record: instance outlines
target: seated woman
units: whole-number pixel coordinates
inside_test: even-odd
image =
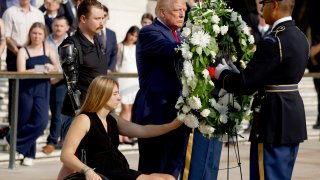
[[[129,165],[123,154],[118,150],[119,140],[118,135],[120,134],[131,137],[148,138],[158,136],[166,133],[179,127],[183,123],[176,119],[170,123],[161,125],[148,125],[142,126],[120,118],[115,118],[110,113],[117,107],[120,102],[119,87],[116,81],[109,79],[105,76],[97,76],[91,83],[89,87],[86,99],[79,113],[74,119],[65,139],[61,154],[61,160],[65,166],[75,171],[84,173],[87,179],[102,179],[95,172],[99,173],[113,180],[129,180],[133,179],[142,180],[174,180],[173,176],[166,174],[155,173],[149,174],[144,174],[141,172],[129,169]],[[87,164],[82,163],[77,156],[83,148],[86,152],[86,156]]]

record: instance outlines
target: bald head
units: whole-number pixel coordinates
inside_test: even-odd
[[[295,4],[295,0],[266,0],[261,2],[263,5],[263,9],[262,7],[263,12],[263,16],[267,24],[272,24],[279,19],[284,18],[282,17],[287,17],[292,15],[293,9]]]

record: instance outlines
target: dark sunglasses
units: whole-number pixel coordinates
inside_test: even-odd
[[[259,3],[263,5],[263,6],[267,3],[271,3],[277,1],[283,1],[281,0],[261,0]]]

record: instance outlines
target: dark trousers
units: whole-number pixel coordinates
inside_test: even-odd
[[[265,143],[251,143],[250,152],[250,180],[257,180],[261,179],[260,176],[264,176],[264,180],[291,180],[293,170],[298,151],[299,147],[299,143],[296,143],[284,145],[277,145]]]
[[[62,119],[61,121],[62,116],[61,115],[61,111],[63,103],[64,98],[67,91],[67,88],[65,84],[64,80],[62,80],[56,84],[51,85],[50,98],[50,103],[51,119],[50,124],[49,135],[47,139],[47,144],[56,145],[60,136],[61,132],[61,125]]]
[[[138,139],[139,151],[140,156],[139,157],[139,163],[138,168],[141,172],[148,173],[165,173],[173,175],[177,179],[180,174],[183,170],[184,166],[186,146],[187,146],[189,133],[186,133],[185,126],[181,126],[181,127],[164,135],[153,138],[142,139]]]
[[[315,89],[317,93],[318,105],[318,114],[317,118],[316,125],[320,125],[320,114],[319,116],[320,110],[320,78],[315,78],[313,79],[314,83]]]

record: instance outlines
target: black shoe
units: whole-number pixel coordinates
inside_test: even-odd
[[[320,124],[315,124],[314,126],[313,124],[313,129],[320,129]]]

